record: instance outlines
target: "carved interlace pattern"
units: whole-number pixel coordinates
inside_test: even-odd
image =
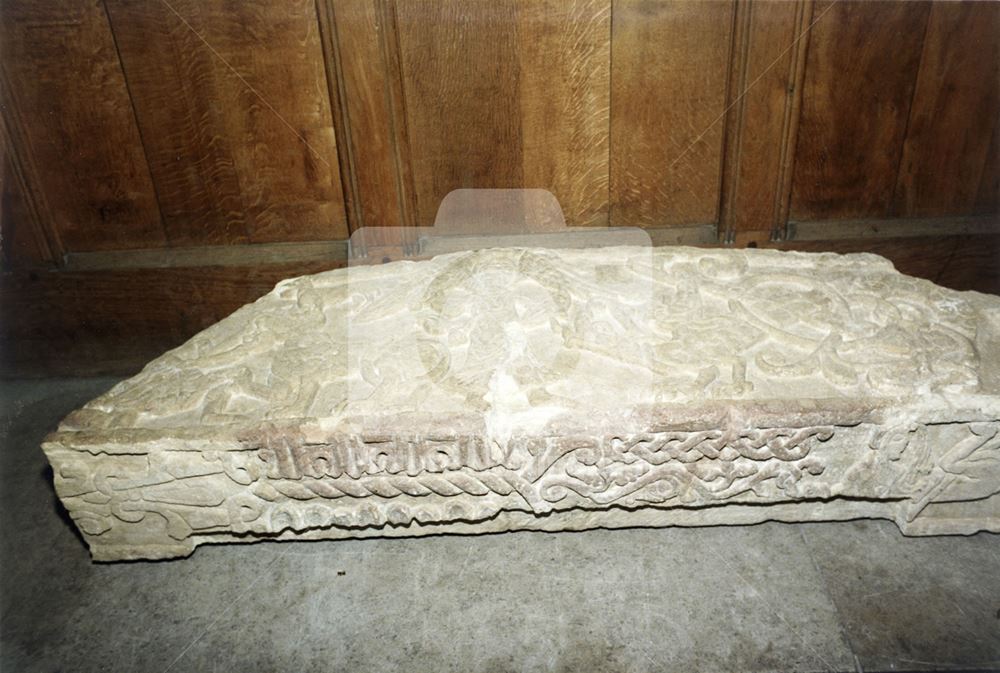
[[[870,444],[862,458],[840,475],[827,475],[829,459],[823,448],[843,429],[831,426],[645,433],[621,436],[514,439],[506,447],[488,446],[481,438],[347,437],[325,444],[301,444],[297,438],[274,435],[245,451],[203,452],[200,467],[187,458],[174,461],[170,453],[136,456],[101,456],[65,461],[56,476],[57,486],[73,516],[87,535],[102,536],[125,524],[144,522],[150,516],[162,518],[169,536],[179,541],[197,534],[223,531],[265,534],[327,526],[359,527],[485,519],[510,508],[539,513],[574,508],[698,506],[726,502],[773,502],[828,498],[840,495],[910,499],[907,517],[912,521],[930,503],[956,495],[986,497],[1000,490],[994,475],[1000,473],[1000,422],[955,424],[959,439],[940,459],[933,460],[924,440],[929,428],[918,424],[886,428],[872,426]]]
[[[677,498],[686,503],[728,498],[754,489],[770,479],[779,490],[793,490],[803,474],[821,474],[823,465],[808,455],[814,443],[827,441],[833,434],[832,427],[794,429],[778,428],[735,431],[667,432],[599,438],[545,438],[512,443],[497,455],[491,455],[483,439],[476,437],[451,442],[380,438],[376,442],[350,441],[339,444],[294,446],[282,439],[259,451],[272,481],[265,493],[276,492],[295,499],[411,495],[457,496],[518,493],[535,511],[547,511],[564,499],[607,505],[626,499],[649,502],[664,502]],[[460,470],[469,464],[479,469]]]

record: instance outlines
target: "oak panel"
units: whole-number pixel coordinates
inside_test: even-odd
[[[103,5],[93,0],[68,0],[56,3],[39,0],[4,0],[0,25],[0,51],[3,73],[4,118],[24,167],[26,184],[45,207],[40,215],[62,249],[54,252],[137,248],[164,245],[165,238],[155,196],[128,93]]]
[[[452,190],[464,188],[544,188],[558,198],[569,224],[606,224],[608,157],[608,80],[610,65],[610,9],[608,0],[545,1],[515,0],[476,4],[473,12],[465,1],[430,2],[399,0],[395,5],[406,124],[416,200],[416,223],[433,224],[440,201]]]
[[[407,127],[410,138],[418,225],[432,225],[440,202],[454,188],[518,188],[524,184],[521,157],[521,129],[518,105],[518,47],[516,3],[512,0],[483,3],[470,13],[465,2],[455,0],[425,1],[397,2],[396,7]]]
[[[134,0],[107,0],[107,4],[143,136],[171,245],[186,245],[308,240],[347,236],[347,232],[328,90],[314,2],[307,0],[290,0],[280,3],[215,0],[179,0],[169,3]]]
[[[718,215],[720,174],[733,3],[711,0],[701,2],[634,0],[615,0],[613,8],[611,103],[611,223],[616,226],[657,226],[715,222]]]
[[[996,164],[996,147],[990,145],[1000,114],[1000,4],[993,2],[936,2],[931,9],[898,178],[895,209],[900,216],[923,216],[965,214],[977,211],[980,187]]]
[[[611,27],[611,0],[540,0],[520,3],[518,12],[520,43],[520,102],[524,187],[550,190],[560,203],[567,225],[606,226],[608,222]]]
[[[17,176],[17,169],[9,154],[5,154],[0,161],[0,268],[10,268],[22,265],[29,266],[43,264],[51,259],[44,241],[38,234],[38,224],[33,215],[30,204]]]
[[[23,167],[11,141],[6,119],[0,119],[0,269],[8,269],[23,266],[42,266],[54,262],[54,255],[41,223],[34,194],[30,192],[23,174]]]
[[[800,122],[794,166],[790,217],[797,220],[890,216],[906,125],[920,61],[922,39],[931,6],[925,2],[861,2],[816,2],[814,13],[823,16],[810,31]]]
[[[1000,119],[995,123],[991,137],[991,142],[987,152],[986,160],[977,195],[975,207],[975,213],[995,213],[1000,211]]]

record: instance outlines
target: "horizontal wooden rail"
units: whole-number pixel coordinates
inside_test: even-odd
[[[250,267],[281,264],[343,263],[349,256],[348,240],[338,240],[289,243],[252,244],[230,246],[211,246],[70,253],[64,256],[62,268],[67,271],[93,271],[105,269],[138,269],[204,267]],[[942,236],[1000,235],[1000,219],[994,215],[949,218],[833,220],[789,223],[787,243],[865,239],[903,239]],[[653,227],[642,229],[653,245],[718,245],[715,224],[702,224],[672,227]],[[452,235],[436,236],[431,228],[427,228],[429,245],[420,248],[433,254],[496,244],[519,245],[529,244],[531,234],[514,239],[482,235],[475,237]],[[742,244],[770,245],[765,240],[737,241]],[[565,230],[574,237],[575,227]]]

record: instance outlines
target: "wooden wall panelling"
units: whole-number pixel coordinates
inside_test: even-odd
[[[402,86],[394,5],[387,0],[322,0],[321,5],[326,5],[329,24],[342,88],[342,108],[346,133],[342,154],[349,156],[353,196],[357,202],[352,230],[362,226],[404,226],[413,222],[413,190],[407,134],[402,105]]]
[[[978,213],[997,213],[1000,209],[1000,120],[997,120],[994,126],[978,191],[974,211]]]
[[[571,224],[606,224],[608,155],[607,128],[610,16],[608,0],[577,0],[573,2],[514,0],[476,4],[473,12],[465,1],[417,2],[402,0],[395,3],[406,125],[410,146],[418,225],[433,224],[440,201],[452,190],[463,188],[543,188],[554,192]]]
[[[137,0],[108,0],[107,4],[136,110],[170,243],[174,245],[225,244],[247,242],[246,207],[240,189],[233,150],[234,139],[228,130],[236,124],[228,119],[236,115],[233,106],[240,93],[229,80],[234,77],[201,42],[192,29],[172,13],[166,3]],[[177,7],[204,30],[204,21],[194,16],[188,3],[178,3]]]
[[[16,173],[16,168],[8,154],[0,164],[0,271],[23,266],[27,267],[51,264],[52,257],[45,241],[38,235],[37,220],[33,215],[31,207]]]
[[[401,2],[396,5],[408,131],[410,135],[418,225],[432,225],[440,202],[454,188],[515,188],[523,185],[523,172],[520,157],[521,138],[517,94],[517,27],[515,2],[506,0],[480,5],[481,11],[468,12],[464,1],[446,0],[439,2]]]
[[[923,1],[901,2],[837,1],[831,9],[826,0],[815,3],[814,14],[823,17],[810,31],[802,104],[794,163],[790,219],[799,220],[889,216],[917,74],[930,5]]]
[[[27,186],[20,158],[15,151],[7,126],[7,120],[5,116],[0,122],[0,271],[23,266],[39,266],[53,264],[55,256],[44,230],[35,196]]]
[[[0,271],[21,266],[30,266],[42,264],[50,258],[42,242],[34,235],[36,219],[31,216],[29,205],[15,175],[15,167],[9,156],[4,156],[0,162]]]
[[[955,215],[976,212],[981,182],[996,162],[996,145],[991,146],[995,156],[990,157],[991,139],[1000,115],[1000,4],[993,2],[935,2],[930,12],[916,87],[913,98],[896,191],[895,214],[905,216]]]
[[[177,0],[171,3],[136,0],[106,0],[144,141],[171,245],[199,245],[346,238],[347,228],[325,69],[315,4],[312,0],[240,3],[217,0]]]
[[[344,79],[334,15],[333,0],[316,0],[316,11],[325,68],[329,101],[334,122],[334,130],[337,149],[338,172],[340,177],[346,218],[349,231],[353,231],[361,223],[356,175],[351,148],[349,121],[346,109],[346,94],[344,88]]]
[[[742,245],[749,241],[783,238],[791,181],[791,172],[800,105],[804,61],[812,20],[812,2],[765,1],[738,4],[736,8],[727,106],[726,133],[720,213],[720,227],[724,240]]]
[[[611,33],[611,0],[529,0],[519,4],[518,21],[520,68],[520,105],[524,187],[542,187],[552,192],[560,203],[567,225],[608,226]]]
[[[0,25],[0,49],[2,53],[4,116],[15,152],[20,159],[29,196],[36,204],[54,256],[63,252],[151,247],[164,244],[165,238],[154,192],[129,97],[106,14],[101,3],[90,0],[70,0],[54,3],[37,0],[4,0]]]
[[[615,0],[613,6],[611,98],[611,224],[615,226],[659,226],[717,222],[728,68],[734,3],[711,0],[700,2],[637,0]]]

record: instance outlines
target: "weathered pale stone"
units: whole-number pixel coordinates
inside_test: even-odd
[[[497,249],[338,271],[283,281],[274,291],[149,364],[143,371],[69,416],[43,445],[54,470],[56,491],[99,560],[185,556],[201,543],[488,532],[517,529],[574,530],[596,527],[732,524],[884,517],[912,535],[1000,531],[1000,297],[948,290],[901,274],[877,256],[623,247],[592,250]]]

